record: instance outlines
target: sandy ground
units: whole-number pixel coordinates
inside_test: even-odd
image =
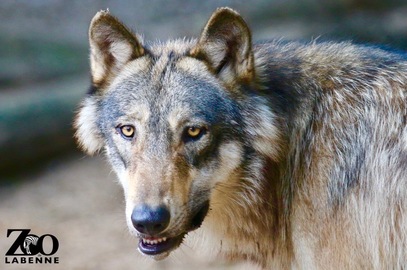
[[[22,181],[17,186],[0,186],[0,252],[1,258],[0,269],[135,269],[139,270],[152,269],[252,269],[246,265],[228,265],[202,262],[190,257],[185,253],[180,253],[163,261],[157,262],[141,256],[137,250],[137,241],[128,234],[124,216],[124,202],[121,188],[115,180],[115,175],[111,172],[109,167],[101,157],[84,157],[80,153],[60,162],[55,162],[46,169]],[[51,234],[58,238],[60,246],[55,256],[59,257],[60,264],[56,265],[26,265],[6,264],[4,255],[17,237],[17,232],[6,238],[7,229],[31,229],[31,233],[38,235]]]

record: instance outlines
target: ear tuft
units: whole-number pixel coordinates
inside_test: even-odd
[[[91,53],[90,57],[91,63],[92,80],[94,85],[100,86],[109,79],[109,76],[113,75],[119,71],[126,63],[145,54],[145,50],[139,41],[137,37],[118,20],[107,11],[99,11],[94,17],[91,22],[89,30],[89,38]]]
[[[233,83],[234,81],[243,82],[249,82],[253,80],[254,76],[254,60],[252,50],[251,32],[243,18],[235,11],[229,8],[218,8],[212,15],[203,30],[197,45],[191,51],[191,55],[206,62],[214,73],[218,74],[226,83]]]

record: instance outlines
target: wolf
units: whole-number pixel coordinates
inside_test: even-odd
[[[406,54],[368,45],[356,45],[350,42],[321,42],[272,41],[253,43],[248,25],[237,12],[229,8],[219,8],[212,15],[197,39],[181,39],[153,43],[145,42],[106,10],[98,12],[91,22],[89,32],[92,85],[89,92],[80,105],[74,124],[79,145],[89,154],[105,152],[124,190],[128,228],[139,240],[138,248],[141,253],[158,260],[166,257],[185,243],[189,249],[211,257],[234,262],[245,261],[264,269],[404,269],[407,265],[407,60]]]

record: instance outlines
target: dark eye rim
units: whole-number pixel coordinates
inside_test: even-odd
[[[116,126],[116,130],[121,136],[123,138],[130,141],[131,140],[135,137],[135,130],[136,132],[135,126],[126,124],[127,125],[120,125]],[[133,128],[133,134],[131,136],[127,136],[124,134],[123,133],[123,128],[125,127],[129,127]]]
[[[196,141],[202,138],[208,132],[208,128],[205,126],[194,125],[190,126],[186,126],[183,132],[183,136],[182,134],[183,139],[185,142]],[[191,136],[188,134],[188,130],[191,128],[196,128],[200,129],[200,133],[196,136]]]

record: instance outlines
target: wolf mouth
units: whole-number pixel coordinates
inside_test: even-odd
[[[207,200],[199,210],[193,217],[191,220],[190,225],[187,231],[178,235],[174,237],[144,237],[140,238],[138,246],[139,250],[144,254],[149,255],[158,255],[168,253],[173,250],[180,246],[186,234],[198,228],[202,225],[203,221],[206,216],[209,209],[209,203]]]
[[[165,252],[169,252],[174,249],[178,247],[182,242],[183,238],[185,234],[182,234],[176,237],[170,238],[165,237],[161,238],[152,237],[144,238],[140,239],[138,247],[141,252],[147,255],[157,255]]]

